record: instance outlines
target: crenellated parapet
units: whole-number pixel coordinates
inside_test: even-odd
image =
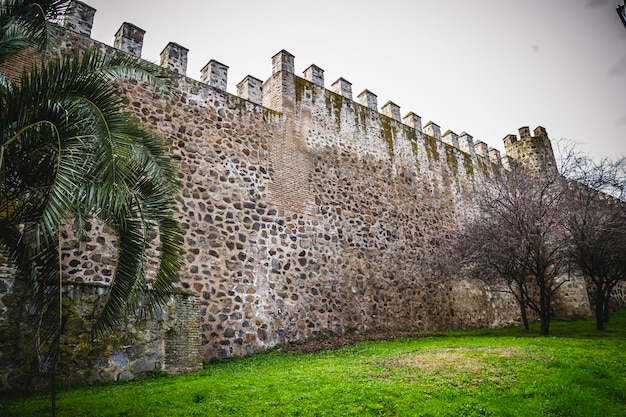
[[[391,101],[388,101],[381,109],[381,113],[386,116],[391,118],[399,122],[402,120],[400,110],[400,106],[397,105]]]
[[[520,163],[530,169],[542,172],[556,172],[557,166],[550,139],[545,128],[541,126],[537,126],[534,130],[532,135],[529,127],[521,127],[519,130],[519,136],[513,134],[509,134],[503,139],[506,153],[511,159]]]
[[[519,139],[514,135],[509,135],[504,139],[506,155],[502,156],[498,150],[490,147],[482,141],[475,141],[471,134],[463,132],[459,135],[448,129],[442,136],[440,126],[430,120],[423,127],[421,117],[411,111],[402,118],[400,106],[389,100],[378,110],[378,96],[368,89],[363,90],[353,102],[353,85],[342,76],[332,84],[330,90],[325,90],[324,70],[313,63],[303,72],[303,79],[309,82],[316,88],[338,96],[372,111],[376,117],[387,117],[405,128],[413,129],[418,136],[423,134],[471,156],[498,165],[508,166],[510,160],[518,160],[535,168],[544,167],[555,169],[556,165],[551,145],[544,128],[538,127],[532,136],[529,128],[524,127],[519,130]],[[267,107],[274,111],[283,112],[284,100],[293,101],[298,93],[295,89],[287,90],[283,82],[271,84],[249,75],[236,85],[238,96],[253,103]],[[83,2],[73,1],[65,18],[65,28],[83,36],[90,36],[96,10]],[[141,57],[145,30],[125,21],[115,35],[114,47],[129,54]],[[181,76],[187,76],[187,59],[188,49],[171,41],[162,51],[160,57],[160,65]],[[226,93],[228,66],[215,60],[211,60],[200,71],[200,82]],[[295,56],[286,50],[281,50],[271,58],[272,66],[272,76],[279,74],[286,74],[290,77],[295,77]],[[335,113],[340,116],[339,103],[333,107]],[[279,98],[283,95],[292,95],[295,97]],[[269,95],[268,99],[263,98],[265,94]]]
[[[459,146],[461,150],[469,154],[473,154],[475,153],[474,146],[474,142],[473,137],[469,134],[465,132],[462,132],[458,139],[459,141]]]
[[[490,147],[488,153],[489,151],[489,158],[491,162],[497,165],[503,164],[502,163],[502,157],[500,151],[494,148]]]
[[[363,91],[358,95],[358,100],[360,104],[372,110],[377,111],[378,109],[377,99],[377,95],[367,89]]]
[[[474,144],[474,148],[475,154],[482,157],[487,159],[489,158],[488,151],[488,145],[481,141],[479,141]]]
[[[443,141],[449,145],[455,147],[455,148],[459,148],[459,144],[458,135],[454,132],[450,130],[447,130],[444,134],[442,138]]]
[[[421,117],[413,112],[409,112],[408,114],[404,116],[403,120],[404,124],[410,127],[416,131],[421,133],[423,131]]]
[[[431,121],[428,121],[425,126],[424,124],[423,130],[424,134],[426,134],[436,139],[437,140],[441,140],[441,129],[439,125]]]
[[[241,82],[237,84],[237,95],[244,99],[260,105],[262,104],[262,87],[263,83],[261,80],[250,75],[247,75]]]
[[[371,116],[383,121],[382,117],[389,118],[400,127],[413,129],[416,133],[411,135],[415,136],[424,135],[467,154],[474,159],[478,158],[486,164],[503,165],[502,156],[498,150],[489,146],[483,141],[475,141],[472,135],[463,132],[459,135],[449,129],[442,135],[440,126],[432,121],[422,125],[421,117],[411,111],[405,116],[401,117],[401,108],[391,100],[386,102],[379,110],[377,95],[368,89],[363,90],[353,102],[353,84],[341,77],[331,85],[326,94],[333,93],[353,103],[346,107],[357,109],[361,106],[371,112]],[[263,104],[282,113],[284,103],[297,101],[303,97],[308,97],[314,101],[313,94],[313,86],[324,90],[324,70],[316,65],[311,65],[304,72],[303,79],[313,84],[309,87],[300,82],[300,87],[306,91],[297,91],[298,87],[288,90],[284,81],[272,85],[280,86],[282,95],[287,95],[282,99],[266,100]],[[295,77],[295,56],[287,51],[283,50],[272,57],[273,75],[284,74],[288,77]],[[341,112],[336,105],[328,104],[336,115],[341,116]],[[271,95],[269,87],[263,91]],[[339,116],[338,123],[344,125]],[[274,104],[278,101],[283,104]]]

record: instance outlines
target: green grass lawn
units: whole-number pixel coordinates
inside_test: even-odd
[[[604,416],[626,416],[626,310],[613,315],[606,331],[596,333],[594,320],[554,321],[551,327],[551,336],[539,337],[537,326],[528,333],[518,327],[495,330],[441,333],[438,337],[361,343],[334,351],[306,354],[291,354],[275,350],[243,358],[236,358],[205,365],[204,371],[176,376],[168,376],[119,384],[62,391],[58,396],[58,416],[67,416],[415,416]],[[0,416],[49,416],[49,397],[45,393],[19,398],[1,398]]]

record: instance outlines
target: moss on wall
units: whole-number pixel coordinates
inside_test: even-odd
[[[380,115],[380,121],[382,129],[383,137],[386,141],[389,155],[393,158],[394,154],[394,140],[397,135],[397,128],[396,124],[394,120],[384,115]]]
[[[312,83],[302,78],[298,77],[294,75],[295,91],[296,104],[302,101],[303,97],[310,99],[311,95]]]
[[[463,165],[465,169],[466,175],[467,175],[469,180],[473,180],[474,178],[474,165],[472,161],[471,155],[467,154],[468,153],[463,153]]]
[[[456,155],[457,151],[454,147],[444,142],[444,146],[446,154],[446,159],[448,167],[453,176],[457,177],[459,167],[458,160]]]
[[[360,125],[364,128],[365,128],[367,120],[369,109],[363,105],[357,104],[354,106],[356,107],[355,114],[355,122],[358,126],[360,122]]]
[[[410,143],[411,150],[415,164],[416,172],[419,172],[420,168],[419,156],[418,135],[417,131],[413,128],[403,124],[401,126],[403,135],[405,139],[409,141]]]
[[[488,177],[489,177],[490,171],[488,164],[481,158],[479,157],[477,157],[477,165],[479,169],[480,169],[483,176]]]
[[[326,91],[325,100],[327,110],[329,115],[334,116],[338,126],[340,129],[341,123],[341,112],[342,110],[344,97],[336,93],[330,91]]]
[[[440,157],[437,145],[437,140],[433,137],[429,135],[424,134],[424,139],[427,156],[428,159],[431,164],[439,160]]]
[[[153,316],[143,316],[131,314],[122,319],[119,327],[114,329],[103,338],[94,338],[91,333],[95,312],[103,301],[102,286],[86,284],[65,284],[63,294],[63,331],[59,348],[60,369],[58,375],[58,384],[88,384],[133,379],[140,374],[157,369],[175,370],[182,371],[202,368],[199,353],[199,327],[197,309],[190,298],[183,294],[173,296],[168,305]],[[28,298],[19,294],[7,294],[3,299],[8,309],[1,317],[0,330],[0,383],[0,390],[19,389],[42,387],[48,383],[47,377],[34,371],[38,366],[34,361],[34,339],[33,327],[27,325],[30,319],[23,307],[28,304]],[[169,352],[171,357],[165,356],[162,347],[166,330],[176,328],[175,338],[164,342],[176,345],[176,352]]]

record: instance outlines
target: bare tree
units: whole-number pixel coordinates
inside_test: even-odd
[[[592,297],[595,313],[597,330],[603,330],[609,318],[609,302],[613,288],[620,282],[626,280],[626,203],[624,202],[626,186],[626,162],[624,158],[613,160],[606,158],[596,162],[578,152],[573,144],[569,144],[564,147],[561,157],[561,170],[571,181],[567,189],[566,212],[564,224],[568,232],[570,244],[568,253],[571,261],[592,283]]]
[[[528,278],[526,273],[526,269],[521,261],[524,257],[523,248],[517,244],[515,237],[509,235],[509,229],[504,229],[490,222],[485,222],[478,219],[461,230],[455,253],[461,255],[464,272],[473,278],[483,281],[493,290],[512,294],[518,302],[522,321],[526,330],[530,330],[527,309]]]
[[[540,172],[530,171],[517,164],[510,170],[486,180],[484,192],[479,193],[476,213],[471,217],[460,235],[459,244],[464,255],[465,264],[473,274],[494,285],[505,284],[509,291],[517,297],[523,319],[528,308],[537,313],[541,322],[541,335],[549,335],[549,329],[553,295],[565,281],[559,279],[566,268],[566,257],[564,231],[561,225],[561,213],[563,193],[562,176],[544,171]]]

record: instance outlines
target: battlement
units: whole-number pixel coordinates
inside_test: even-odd
[[[362,331],[373,329],[415,328],[421,331],[502,325],[515,320],[514,300],[468,280],[440,285],[442,276],[435,270],[449,252],[451,235],[475,208],[468,198],[484,186],[482,179],[514,164],[513,159],[540,169],[555,162],[546,130],[539,126],[533,133],[527,126],[504,139],[508,155],[502,158],[500,152],[466,132],[458,134],[420,116],[411,110],[402,118],[401,106],[387,99],[379,110],[377,95],[366,88],[354,99],[352,83],[341,76],[326,89],[324,70],[315,64],[305,68],[303,78],[295,75],[295,56],[283,49],[271,58],[272,74],[266,81],[249,75],[236,85],[236,95],[228,93],[228,66],[212,58],[200,71],[199,81],[187,76],[188,48],[170,41],[161,52],[159,65],[170,70],[170,89],[159,95],[146,83],[119,80],[119,90],[128,111],[164,138],[178,166],[181,189],[176,199],[176,216],[183,232],[184,266],[180,272],[179,288],[194,297],[174,309],[182,320],[166,324],[149,346],[141,333],[120,352],[107,348],[104,362],[88,353],[98,364],[84,376],[101,374],[97,367],[115,368],[112,380],[134,368],[130,352],[162,352],[164,369],[177,370],[167,357],[187,358],[182,352],[199,348],[203,360],[247,354],[277,345],[352,328]],[[116,237],[95,221],[85,249],[71,232],[63,245],[63,280],[95,284],[100,288],[111,284]],[[59,54],[91,47],[113,54],[118,50],[141,58],[145,31],[127,21],[119,27],[112,48],[90,39],[95,10],[84,3],[74,1],[55,40]],[[11,381],[29,380],[0,365],[0,391]],[[19,346],[0,346],[0,354],[18,358]],[[159,260],[152,256],[146,259],[147,273],[152,278]],[[14,289],[13,278],[5,284],[0,258],[0,287]],[[83,366],[83,357],[63,362]],[[17,77],[13,61],[7,79]],[[0,306],[8,293],[0,289]],[[0,307],[0,327],[6,317]]]
[[[512,147],[518,140],[522,141],[526,141],[539,140],[544,141],[548,139],[548,135],[546,129],[540,125],[536,127],[533,132],[534,136],[531,135],[530,128],[526,126],[519,128],[519,136],[512,134],[507,135],[503,140],[504,140],[505,147]]]
[[[118,31],[115,36],[114,47],[120,50],[136,56],[141,57],[143,45],[143,40],[145,33],[145,31],[130,23],[124,22]]]
[[[556,160],[548,134],[545,128],[541,126],[537,126],[533,131],[532,135],[529,127],[526,126],[519,129],[519,136],[512,134],[507,135],[503,140],[507,156],[516,161],[531,169],[539,171],[556,172],[557,168]]]
[[[479,157],[499,165],[505,160],[521,158],[527,160],[540,157],[538,152],[521,152],[522,144],[533,143],[535,148],[541,143],[546,150],[552,150],[546,131],[543,127],[536,127],[532,136],[529,127],[519,128],[519,136],[509,135],[504,138],[505,154],[504,158],[498,150],[464,132],[459,135],[449,129],[442,135],[440,126],[430,120],[423,127],[421,117],[411,111],[402,118],[400,106],[389,99],[379,110],[377,95],[365,88],[353,103],[358,104],[409,128],[414,129],[418,136],[424,134],[474,157]],[[96,10],[82,1],[74,1],[68,10],[64,24],[65,28],[84,36],[90,36]],[[331,86],[330,91],[325,88],[324,70],[313,63],[304,70],[302,78],[323,92],[328,91],[338,95],[349,101],[353,101],[353,84],[341,76]],[[114,48],[141,58],[145,30],[125,21],[115,35]],[[237,96],[258,105],[263,105],[273,110],[281,112],[281,108],[274,106],[275,100],[264,100],[263,81],[248,74],[243,80],[236,84]],[[188,49],[171,41],[162,51],[160,57],[160,65],[183,77],[187,77],[187,59]],[[228,66],[212,59],[200,71],[200,82],[226,93],[228,85]],[[281,50],[271,58],[273,76],[280,73],[295,74],[295,56],[286,50]],[[550,157],[541,157],[541,163],[550,162]]]
[[[392,101],[387,101],[379,110],[378,105],[378,96],[369,89],[363,90],[354,101],[352,83],[340,76],[331,86],[331,90],[325,90],[324,70],[313,63],[303,71],[303,79],[311,83],[310,92],[305,95],[313,102],[312,86],[322,90],[321,95],[326,91],[334,93],[351,102],[348,108],[355,108],[359,105],[376,113],[378,118],[384,116],[405,127],[414,130],[416,138],[424,134],[433,138],[438,142],[444,143],[474,157],[478,156],[488,162],[498,165],[502,165],[502,156],[498,150],[481,141],[474,142],[474,137],[464,131],[460,136],[449,130],[442,137],[441,128],[436,122],[428,121],[423,127],[421,117],[412,111],[401,117],[401,107]],[[273,75],[284,73],[295,77],[295,56],[284,49],[272,57]],[[263,104],[271,107],[272,101],[267,99]],[[281,107],[273,110],[282,111]]]
[[[90,37],[93,26],[94,17],[96,12],[96,9],[80,1],[73,1],[70,5],[65,15],[64,24],[65,28],[84,36]]]

